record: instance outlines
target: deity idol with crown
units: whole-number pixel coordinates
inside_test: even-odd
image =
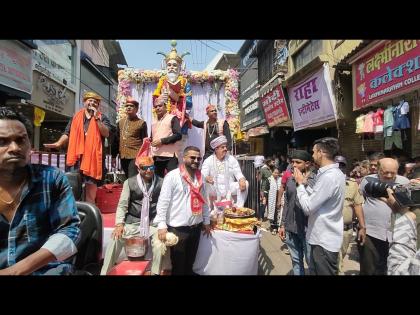
[[[177,54],[176,45],[176,41],[172,41],[171,45],[172,47],[171,51],[167,54],[160,52],[156,53],[163,55],[166,69],[166,74],[161,77],[153,94],[153,104],[166,104],[168,112],[178,117],[180,121],[182,134],[185,135],[188,133],[188,129],[192,128],[188,115],[192,107],[192,101],[191,86],[185,77],[181,75],[181,69],[186,68],[182,58],[190,53],[185,53],[180,56]]]

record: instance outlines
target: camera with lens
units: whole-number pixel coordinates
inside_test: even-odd
[[[393,185],[379,181],[378,179],[370,179],[365,186],[365,192],[368,197],[377,198],[383,197],[388,198],[387,188],[393,189],[393,194],[396,200],[401,207],[416,207],[420,206],[420,184],[415,184],[411,183],[403,185],[399,184],[393,184]]]

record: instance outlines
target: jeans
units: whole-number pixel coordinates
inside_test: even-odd
[[[310,267],[310,246],[307,242],[304,234],[300,235],[292,232],[286,231],[286,237],[285,242],[288,247],[292,261],[293,275],[305,275],[304,268],[304,263],[303,259],[305,255],[306,264]]]

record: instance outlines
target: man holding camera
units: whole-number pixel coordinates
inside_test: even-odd
[[[391,208],[383,199],[372,196],[372,192],[366,190],[366,184],[371,181],[379,181],[388,185],[403,184],[408,184],[409,180],[403,176],[397,175],[399,166],[397,160],[390,158],[381,158],[378,163],[378,174],[367,175],[362,181],[360,185],[360,191],[365,198],[365,202],[363,205],[363,211],[365,216],[366,230],[366,236],[364,244],[358,244],[360,260],[360,275],[385,275],[387,270],[387,260],[389,248],[389,243],[392,239]]]

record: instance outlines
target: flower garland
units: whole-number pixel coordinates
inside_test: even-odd
[[[221,82],[225,83],[225,109],[226,119],[233,135],[240,134],[240,126],[238,101],[239,95],[238,84],[239,72],[233,68],[226,71],[220,70],[205,71],[201,72],[195,71],[182,71],[180,76],[182,80],[181,83],[184,88],[187,79],[192,84],[197,84],[217,82]],[[125,114],[121,104],[124,104],[126,97],[130,95],[130,84],[135,83],[137,84],[158,82],[158,86],[162,86],[166,71],[160,70],[146,70],[127,68],[118,72],[118,81],[119,81],[117,98],[118,108],[118,115],[117,120],[121,119]]]

